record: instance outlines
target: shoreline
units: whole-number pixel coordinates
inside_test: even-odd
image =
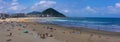
[[[49,24],[43,23],[41,24],[46,25],[50,25],[60,27],[68,29],[72,29],[80,31],[81,30],[86,30],[84,31],[89,32],[89,29],[91,31],[98,32],[96,31],[101,32],[105,32],[107,34],[111,34],[112,33],[116,35],[117,34],[119,34],[120,36],[120,32],[115,32],[109,31],[99,30],[91,29],[84,27],[75,27],[69,26],[69,27],[57,25],[55,24],[51,24],[47,23]],[[42,23],[34,22],[32,23],[36,23],[40,24]]]
[[[100,30],[91,29],[83,27],[69,27],[63,26],[52,24],[43,24],[35,22],[32,23],[35,23],[43,25],[47,25],[59,27],[67,29],[75,30],[85,32],[95,33],[99,34],[103,33],[101,34],[113,35],[120,35],[120,32],[112,32],[108,31]]]
[[[89,39],[90,35],[93,35],[93,37],[95,37],[94,39],[96,38],[98,42],[99,41],[99,36],[101,36],[100,38],[104,38],[105,39],[104,37],[106,37],[107,40],[107,37],[112,37],[113,40],[114,38],[120,38],[119,34],[120,35],[120,33],[114,33],[115,32],[97,31],[97,30],[86,29],[86,28],[76,29],[76,28],[72,28],[73,27],[69,28],[69,27],[61,27],[61,26],[57,26],[57,25],[50,25],[48,24],[48,25],[44,24],[35,23],[36,25],[41,25],[41,26],[49,26],[49,27],[53,27],[55,29],[61,30],[61,31],[66,32],[68,34],[64,35],[64,34],[61,34],[62,32],[59,34],[59,32],[57,30],[55,30],[55,32],[53,32],[54,35],[58,35],[56,36],[56,39],[59,39],[59,40],[64,40],[65,36],[70,36],[66,38],[71,39],[70,41],[73,42],[71,41],[72,39],[77,39],[75,41],[80,41],[78,39],[81,39],[84,38],[83,42],[88,42],[84,40],[86,40]],[[75,32],[73,34],[69,34],[70,32]],[[86,37],[84,35],[88,35]],[[75,38],[72,37],[77,36]],[[60,37],[57,37],[59,35]],[[40,28],[38,30],[39,30]],[[79,32],[77,33],[77,32]],[[83,37],[81,38],[81,37]],[[34,22],[33,22],[34,23]],[[39,31],[38,31],[39,32]],[[82,35],[82,36],[81,35]],[[98,36],[98,37],[97,37]],[[84,37],[85,37],[85,38]],[[74,40],[73,41],[74,41]],[[109,42],[110,42],[110,41]]]

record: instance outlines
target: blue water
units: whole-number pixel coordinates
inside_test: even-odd
[[[70,26],[75,27],[84,27],[92,29],[94,29],[99,30],[97,29],[101,30],[115,32],[120,32],[120,18],[95,18],[85,17],[87,18],[83,17],[85,18],[82,17],[80,18],[52,18],[54,19],[49,18],[51,19],[47,18],[42,21],[43,22],[48,22],[54,24],[56,24],[61,26],[65,26],[72,27]],[[39,21],[41,21],[40,19]]]

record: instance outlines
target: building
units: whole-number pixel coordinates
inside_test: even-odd
[[[10,16],[8,14],[4,13],[0,13],[0,18],[3,19],[8,18]]]

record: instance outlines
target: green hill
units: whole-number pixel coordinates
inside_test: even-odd
[[[53,17],[67,17],[65,15],[57,11],[52,8],[49,8],[45,10],[42,12],[42,15],[49,15]]]

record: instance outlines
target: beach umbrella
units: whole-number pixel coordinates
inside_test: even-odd
[[[21,31],[24,33],[28,33],[28,31],[24,29],[24,30]]]

